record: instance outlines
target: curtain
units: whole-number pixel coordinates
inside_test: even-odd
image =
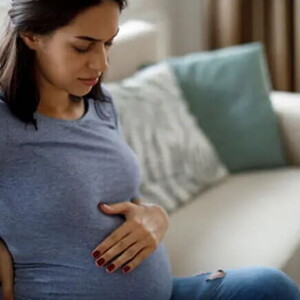
[[[259,41],[263,43],[265,48],[274,90],[291,91],[295,91],[300,92],[300,0],[202,0],[203,39],[204,49],[209,50],[250,42]]]

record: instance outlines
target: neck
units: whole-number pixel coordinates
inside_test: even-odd
[[[78,101],[72,100],[70,96],[66,97],[62,97],[54,96],[47,94],[47,97],[41,97],[37,110],[37,112],[51,117],[56,118],[70,120],[78,119],[82,117],[85,111],[85,104],[82,97]]]
[[[72,100],[69,94],[65,91],[60,90],[51,84],[43,78],[39,77],[37,80],[39,87],[39,91],[40,95],[39,104],[37,108],[37,112],[45,115],[57,118],[66,119],[74,119],[79,118],[83,115],[85,110],[84,107],[84,102],[81,97],[79,100],[80,101]]]

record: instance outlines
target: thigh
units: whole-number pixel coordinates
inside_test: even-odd
[[[173,283],[173,291],[171,300],[189,299],[190,300],[246,300],[278,300],[300,300],[300,293],[295,283],[285,274],[281,271],[273,268],[255,267],[249,267],[247,268],[243,268],[228,270],[223,273],[219,272],[209,272],[189,277],[178,278],[174,278]]]
[[[211,296],[217,291],[224,279],[227,273],[221,270],[216,271],[218,272],[206,272],[189,277],[185,277],[173,278],[173,287],[171,300],[179,300],[184,299],[195,300],[199,300],[212,299]]]

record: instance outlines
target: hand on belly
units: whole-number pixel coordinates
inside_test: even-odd
[[[95,259],[96,264],[100,267],[106,265],[107,272],[112,272],[121,267],[123,272],[126,273],[130,272],[140,264],[156,250],[160,243],[168,227],[168,218],[166,213],[160,206],[149,204],[139,205],[128,202],[119,203],[110,205],[100,205],[99,209],[105,213],[110,215],[121,214],[125,216],[125,222],[104,240],[99,246],[95,248],[92,254]]]

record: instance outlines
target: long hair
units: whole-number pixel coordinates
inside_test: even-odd
[[[9,19],[7,25],[3,38],[0,43],[0,87],[1,93],[12,114],[25,123],[32,123],[37,131],[37,122],[34,117],[34,113],[37,109],[40,97],[34,73],[34,65],[35,53],[24,42],[20,36],[20,32],[29,32],[40,35],[49,35],[59,28],[67,25],[79,14],[90,7],[98,5],[107,0],[26,0],[11,0],[11,6],[8,12]],[[100,101],[105,101],[105,96],[101,88],[102,75],[99,82],[85,97],[90,97]],[[127,0],[110,0],[118,3],[121,11],[127,6]]]

